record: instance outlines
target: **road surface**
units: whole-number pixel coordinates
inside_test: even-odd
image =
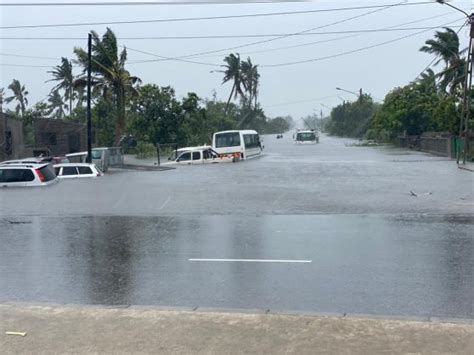
[[[45,189],[0,189],[0,302],[37,302],[178,307],[258,309],[277,311],[365,314],[387,316],[474,318],[474,210],[473,174],[456,168],[454,161],[421,153],[386,147],[349,147],[350,140],[322,136],[320,145],[294,146],[288,133],[282,141],[270,136],[265,137],[265,156],[236,164],[179,167],[175,170],[160,172],[114,171],[100,179],[65,181]]]

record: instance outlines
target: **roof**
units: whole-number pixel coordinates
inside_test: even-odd
[[[44,167],[49,165],[49,163],[19,163],[17,164],[9,164],[1,165],[0,163],[0,169],[19,168],[32,168],[36,169]]]
[[[213,134],[230,133],[234,133],[241,132],[243,134],[258,134],[258,132],[254,130],[228,130],[226,131],[222,131],[216,132]]]
[[[203,146],[185,147],[177,149],[178,152],[188,151],[199,150],[206,149],[210,149],[213,147],[209,145],[203,145]]]
[[[60,164],[55,164],[54,167],[73,167],[71,166],[79,167],[83,166],[87,167],[94,166],[96,165],[92,163],[62,163]]]

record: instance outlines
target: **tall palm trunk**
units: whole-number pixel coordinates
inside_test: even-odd
[[[117,86],[117,98],[116,96],[117,104],[117,118],[115,134],[115,145],[118,145],[125,129],[126,112],[125,111],[125,95],[124,88],[119,86],[118,88]]]
[[[232,89],[230,95],[226,104],[225,110],[225,114],[227,114],[228,108],[233,95],[236,87],[236,86],[235,82],[232,87]]]

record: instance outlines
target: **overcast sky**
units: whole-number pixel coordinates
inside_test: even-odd
[[[450,23],[457,30],[464,21],[461,14],[448,7],[434,2],[430,4],[394,7],[331,26],[327,25],[375,10],[370,9],[292,14],[274,16],[178,22],[110,25],[118,38],[125,37],[288,34],[295,33],[322,26],[327,26],[311,32],[346,31],[373,29],[385,29],[396,26],[403,28],[421,28],[412,30],[337,34],[315,34],[291,36],[241,48],[187,59],[213,64],[217,67],[174,60],[132,64],[127,66],[131,73],[142,78],[143,82],[175,87],[178,97],[194,91],[201,97],[211,97],[214,89],[221,100],[227,99],[232,84],[221,85],[222,74],[209,72],[218,69],[225,55],[231,52],[239,52],[243,58],[250,56],[253,62],[260,65],[261,80],[260,101],[268,116],[291,115],[296,118],[327,108],[338,104],[343,99],[354,99],[354,95],[337,91],[336,86],[357,92],[359,88],[381,100],[391,88],[409,83],[429,64],[433,57],[419,51],[425,40],[433,36],[433,30],[378,47],[333,58],[291,65],[273,67],[269,65],[301,61],[334,55],[385,42],[422,31],[426,27],[434,27]],[[222,16],[230,15],[313,10],[361,6],[400,4],[400,0],[320,0],[322,1],[254,4],[126,6],[1,7],[1,27],[22,25],[167,19],[172,18]],[[45,98],[54,84],[44,82],[51,78],[47,67],[14,67],[6,64],[46,66],[59,64],[61,55],[72,59],[74,46],[86,46],[88,31],[94,30],[102,35],[107,25],[92,26],[25,29],[0,29],[0,58],[1,68],[0,87],[6,87],[14,79],[18,79],[29,91],[30,105]],[[276,37],[259,38],[193,39],[154,39],[140,40],[120,39],[119,43],[128,47],[129,61],[158,59],[131,49],[168,57],[175,57],[239,46]],[[85,40],[12,40],[5,37],[83,37]],[[470,12],[472,7],[472,0],[455,0],[450,3]],[[468,31],[466,26],[460,32],[463,47],[467,47]],[[14,57],[6,54],[59,58],[49,59]],[[321,42],[304,46],[267,51],[272,49],[310,43]],[[23,0],[0,0],[1,3],[27,1]],[[52,0],[48,2],[69,2],[62,0]],[[409,4],[424,0],[410,0]]]

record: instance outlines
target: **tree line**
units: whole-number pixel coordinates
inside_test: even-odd
[[[449,132],[453,134],[459,134],[460,118],[462,114],[462,99],[464,90],[467,60],[466,55],[466,49],[461,49],[459,38],[456,32],[448,27],[435,32],[434,38],[428,39],[419,51],[434,55],[433,66],[443,66],[437,73],[429,67],[424,71],[413,81],[405,86],[392,89],[385,97],[382,103],[376,103],[370,95],[362,94],[355,102],[345,102],[333,108],[325,126],[329,133],[334,135],[390,141],[402,134],[413,135],[418,135],[428,131]],[[470,87],[471,99],[474,93]]]
[[[223,75],[222,84],[232,83],[230,94],[227,101],[221,101],[216,98],[201,98],[195,93],[191,92],[181,99],[177,97],[174,89],[168,86],[164,87],[151,83],[144,84],[141,79],[133,75],[126,69],[127,51],[125,47],[121,50],[114,32],[109,27],[102,36],[92,31],[92,116],[96,145],[107,146],[118,145],[123,138],[131,135],[150,144],[174,143],[180,145],[191,145],[209,143],[213,132],[221,130],[240,129],[255,129],[261,133],[280,133],[288,130],[292,124],[291,117],[267,118],[258,100],[260,84],[260,74],[257,65],[249,58],[243,61],[238,53],[232,53],[225,57],[221,70],[216,70]],[[86,50],[79,47],[74,48],[75,59],[62,58],[60,63],[48,72],[53,77],[49,80],[55,83],[47,99],[29,107],[28,90],[15,78],[9,86],[10,97],[3,88],[0,92],[3,103],[15,103],[15,109],[8,112],[22,120],[28,126],[35,118],[51,118],[86,123],[86,97],[88,56]],[[81,75],[75,75],[73,69],[76,64],[82,68]]]

